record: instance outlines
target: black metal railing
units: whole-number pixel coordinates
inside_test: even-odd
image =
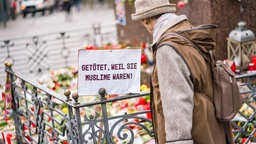
[[[10,64],[6,62],[6,70],[8,77],[6,80],[6,84],[12,94],[12,104],[14,124],[15,124],[16,139],[18,143],[31,143],[35,144],[42,143],[67,143],[71,144],[100,143],[127,143],[131,144],[136,143],[143,143],[142,139],[138,140],[138,136],[144,137],[147,136],[147,140],[153,139],[153,133],[151,124],[151,120],[146,116],[151,111],[149,110],[138,109],[135,111],[131,109],[112,111],[111,115],[111,109],[113,110],[113,106],[117,104],[121,101],[125,101],[142,97],[148,96],[149,93],[131,94],[109,98],[104,88],[99,89],[99,96],[94,96],[91,98],[78,97],[77,93],[70,94],[72,93],[68,90],[64,92],[65,96],[61,96],[53,91],[42,86],[34,82],[29,80],[23,76],[16,73],[12,70]]]
[[[129,94],[117,97],[107,95],[104,88],[99,89],[99,96],[85,97],[79,97],[77,93],[73,93],[69,90],[64,91],[64,97],[56,93],[50,89],[46,88],[34,81],[28,80],[29,79],[13,71],[10,63],[7,62],[5,70],[7,74],[6,83],[6,91],[7,93],[5,99],[9,99],[9,107],[13,109],[13,117],[15,126],[16,140],[20,143],[31,143],[35,144],[40,143],[68,143],[72,144],[97,143],[121,143],[138,144],[153,139],[152,124],[151,119],[146,116],[150,113],[150,110],[132,108],[137,98],[149,96],[149,93],[133,94]],[[256,90],[256,73],[251,73],[237,76],[242,99],[243,99],[243,105],[238,113],[232,121],[234,140],[237,143],[243,143],[256,142],[255,134],[256,136],[256,98],[255,94]],[[125,108],[128,108],[124,110],[120,104],[126,104]],[[142,140],[142,137],[146,138],[146,140]],[[119,109],[115,109],[115,107],[119,107]],[[128,102],[132,103],[130,106]]]
[[[255,96],[256,90],[256,82],[255,84],[256,73],[247,73],[249,74],[245,74],[236,76],[236,77],[238,81],[241,95],[243,104],[240,110],[231,123],[232,123],[233,129],[234,138],[236,142],[240,142],[242,141],[243,143],[256,142],[256,94]]]

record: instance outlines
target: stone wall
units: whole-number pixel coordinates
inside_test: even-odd
[[[243,21],[247,22],[248,28],[252,30],[256,34],[256,0],[241,0],[241,3],[237,0],[189,0],[189,2],[185,8],[178,8],[177,14],[185,14],[189,20],[194,26],[202,24],[212,23],[218,25],[216,55],[217,59],[227,59],[227,41],[226,39],[231,31],[236,28],[239,21]],[[152,38],[143,26],[138,22],[131,20],[131,14],[135,12],[134,5],[130,1],[125,3],[126,13],[126,18],[127,22],[126,26],[122,26],[118,24],[117,25],[118,34],[120,43],[130,43],[134,45],[139,45],[141,41],[146,41],[151,42]]]

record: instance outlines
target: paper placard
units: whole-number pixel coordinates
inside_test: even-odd
[[[117,49],[115,50],[79,50],[78,79],[78,93],[80,96],[89,95],[99,95],[98,90],[105,87],[107,94],[115,94],[136,93],[140,93],[140,67],[141,49]]]

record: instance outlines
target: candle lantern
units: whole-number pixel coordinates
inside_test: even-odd
[[[228,51],[228,59],[230,60],[234,60],[236,63],[238,67],[243,68],[247,67],[250,62],[251,57],[256,54],[256,42],[254,33],[246,27],[246,22],[239,22],[238,25],[238,27],[234,30],[231,31],[227,39]]]

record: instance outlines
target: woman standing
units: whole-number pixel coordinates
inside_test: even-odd
[[[132,19],[141,21],[142,25],[153,35],[153,42],[152,44],[154,60],[154,68],[152,74],[152,87],[151,106],[153,126],[156,142],[160,144],[170,143],[175,144],[218,144],[233,143],[230,126],[230,123],[222,123],[216,119],[214,106],[212,102],[213,98],[213,91],[211,67],[209,51],[215,49],[216,26],[212,25],[205,27],[201,27],[195,28],[188,22],[187,17],[183,15],[179,16],[175,14],[176,10],[176,5],[168,0],[135,0],[136,13],[132,14]],[[196,45],[201,49],[196,49],[190,41]]]

